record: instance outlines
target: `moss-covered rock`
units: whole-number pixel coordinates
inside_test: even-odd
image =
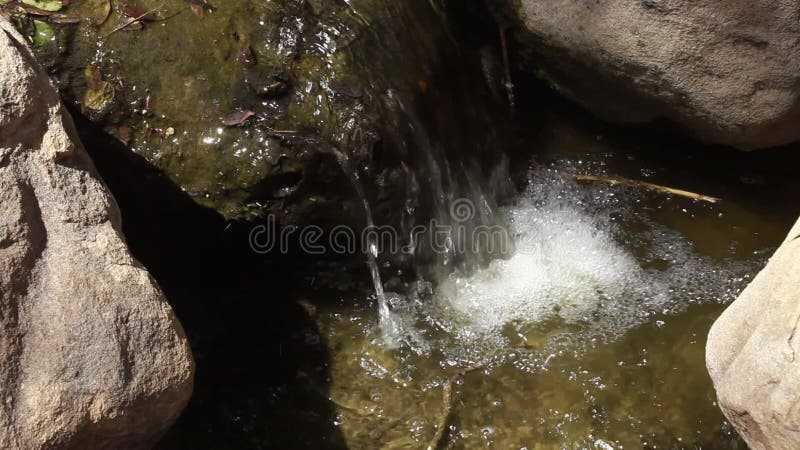
[[[365,175],[368,193],[381,191],[384,202],[406,190],[409,145],[417,148],[409,114],[429,115],[425,120],[455,122],[472,114],[466,104],[475,100],[435,90],[433,79],[442,75],[442,68],[457,50],[447,35],[446,25],[428,1],[383,2],[372,0],[303,1],[285,0],[266,2],[232,0],[204,5],[193,0],[141,1],[121,4],[99,27],[86,20],[79,24],[57,26],[57,51],[39,49],[43,57],[50,55],[51,66],[66,100],[127,144],[198,201],[229,218],[254,218],[275,211],[293,221],[321,221],[328,215],[362,217],[357,203],[345,201],[353,195],[337,159],[346,154]],[[95,17],[99,2],[75,2],[63,11],[73,17]],[[150,9],[144,20],[123,26]]]

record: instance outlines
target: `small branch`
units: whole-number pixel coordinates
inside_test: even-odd
[[[650,190],[707,202],[712,203],[717,203],[721,199],[713,197],[688,191],[642,181],[608,176],[586,175],[567,173],[567,175],[577,181],[598,182],[602,182],[614,185],[619,185],[643,188]]]
[[[448,420],[452,412],[453,404],[452,400],[454,387],[465,375],[485,368],[495,360],[489,359],[485,361],[459,370],[446,381],[443,387],[442,400],[442,411],[436,424],[436,432],[426,447],[426,450],[436,450],[443,444],[444,434]]]
[[[451,377],[446,382],[443,388],[443,396],[442,400],[443,404],[443,409],[436,424],[436,431],[426,448],[426,450],[437,450],[444,436],[444,432],[450,415],[452,410],[452,393],[454,384],[459,380]]]
[[[619,177],[598,175],[579,174],[568,171],[559,171],[559,173],[576,181],[609,183],[611,185],[619,185],[645,189],[649,190],[683,197],[711,203],[718,203],[722,199],[714,197],[684,190],[647,182],[638,180],[633,180]],[[535,175],[542,172],[539,170],[533,169],[528,171],[530,175]]]
[[[511,75],[509,54],[506,36],[506,28],[500,25],[500,38],[504,68],[504,76],[505,78],[504,83],[507,93],[510,109],[513,117],[515,110],[515,103],[514,86]]]
[[[163,4],[146,12],[136,17],[130,19],[117,27],[105,36],[108,37],[121,30],[139,21],[149,15],[161,9],[164,5]]]
[[[361,14],[352,4],[351,1],[345,1],[349,9],[354,16],[363,23],[364,26],[370,27],[371,25],[368,19]]]
[[[344,410],[362,417],[367,417],[376,416],[373,412],[369,411],[364,408],[356,407],[348,404],[336,399],[330,395],[325,395],[322,393],[323,397],[324,397],[340,409]]]

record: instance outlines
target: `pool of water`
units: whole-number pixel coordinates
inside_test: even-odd
[[[719,411],[704,360],[705,337],[713,321],[757,272],[782,239],[797,214],[784,206],[798,186],[789,169],[798,158],[792,148],[747,154],[708,147],[654,130],[617,129],[596,122],[563,104],[539,119],[542,127],[520,141],[537,149],[524,158],[525,168],[511,171],[525,179],[518,195],[499,210],[516,239],[515,251],[468,274],[426,279],[383,273],[387,289],[402,294],[392,311],[409,337],[387,343],[379,324],[378,309],[366,266],[361,260],[344,268],[340,262],[301,269],[293,277],[253,264],[236,281],[260,275],[258,286],[284,280],[282,294],[254,294],[245,280],[243,293],[221,293],[220,297],[237,306],[227,327],[255,309],[263,314],[243,325],[255,330],[210,332],[190,313],[188,325],[199,364],[197,393],[187,412],[161,444],[168,449],[210,445],[215,448],[515,448],[704,448],[747,448]],[[635,188],[576,182],[566,174],[577,172],[628,177],[718,197],[719,203],[708,203]],[[253,299],[267,297],[292,305],[291,315],[253,306]],[[213,313],[206,313],[217,328],[227,326]],[[231,355],[229,345],[245,345]]]
[[[704,362],[705,339],[712,322],[760,268],[781,236],[779,219],[755,213],[729,196],[714,204],[602,184],[581,185],[562,175],[577,170],[604,174],[621,157],[629,166],[635,157],[594,142],[578,161],[568,151],[556,153],[554,163],[534,167],[528,186],[504,212],[517,244],[510,258],[496,260],[473,274],[403,286],[399,291],[412,292],[395,311],[412,338],[388,348],[377,325],[375,299],[341,295],[339,302],[318,304],[309,296],[321,337],[331,351],[330,380],[326,397],[335,407],[335,421],[350,448],[419,448],[434,444],[464,448],[745,448],[719,412]],[[639,167],[642,180],[658,166]],[[446,429],[442,438],[435,432],[444,422]]]

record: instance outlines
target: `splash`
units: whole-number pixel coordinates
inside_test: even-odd
[[[371,238],[366,244],[367,252],[367,259],[366,263],[369,270],[378,303],[379,317],[382,328],[386,328],[387,332],[392,333],[396,331],[391,316],[388,299],[383,286],[377,261],[378,256],[378,246],[374,235],[368,234],[368,239]],[[337,159],[344,173],[350,181],[358,197],[362,203],[365,215],[365,219],[367,228],[375,228],[375,225],[370,205],[359,176],[357,169],[352,165],[349,157],[343,153],[337,152]]]
[[[433,296],[432,306],[424,313],[450,336],[448,350],[452,356],[485,353],[515,345],[529,345],[544,335],[548,338],[536,344],[546,352],[556,347],[574,349],[600,341],[613,341],[631,329],[659,316],[677,314],[691,302],[730,301],[743,285],[752,264],[714,260],[696,253],[691,242],[677,232],[657,223],[645,213],[637,209],[639,194],[618,189],[583,187],[554,174],[531,179],[528,189],[513,206],[505,210],[510,233],[514,237],[516,252],[508,258],[496,260],[470,276],[454,273],[439,284]]]
[[[406,321],[407,315],[402,312],[407,309],[405,297],[393,292],[387,292],[384,287],[378,263],[379,251],[376,233],[366,233],[366,264],[369,271],[378,305],[378,326],[380,333],[379,341],[385,346],[391,348],[396,348],[404,345],[413,348],[419,353],[426,353],[428,349],[427,342],[419,335],[414,326]],[[336,152],[340,166],[352,185],[363,206],[367,229],[375,229],[375,224],[371,208],[356,168],[352,165],[349,157],[341,152]],[[397,313],[392,309],[398,309]]]

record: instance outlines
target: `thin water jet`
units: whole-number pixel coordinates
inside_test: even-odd
[[[392,314],[388,296],[395,294],[385,292],[378,263],[379,251],[376,233],[363,233],[366,237],[366,264],[369,271],[378,305],[378,315],[379,327],[382,331],[383,337],[387,342],[399,336],[402,330]],[[370,204],[360,179],[357,168],[351,162],[350,157],[338,150],[334,150],[338,161],[344,173],[351,183],[363,207],[367,230],[375,230],[375,225]]]

